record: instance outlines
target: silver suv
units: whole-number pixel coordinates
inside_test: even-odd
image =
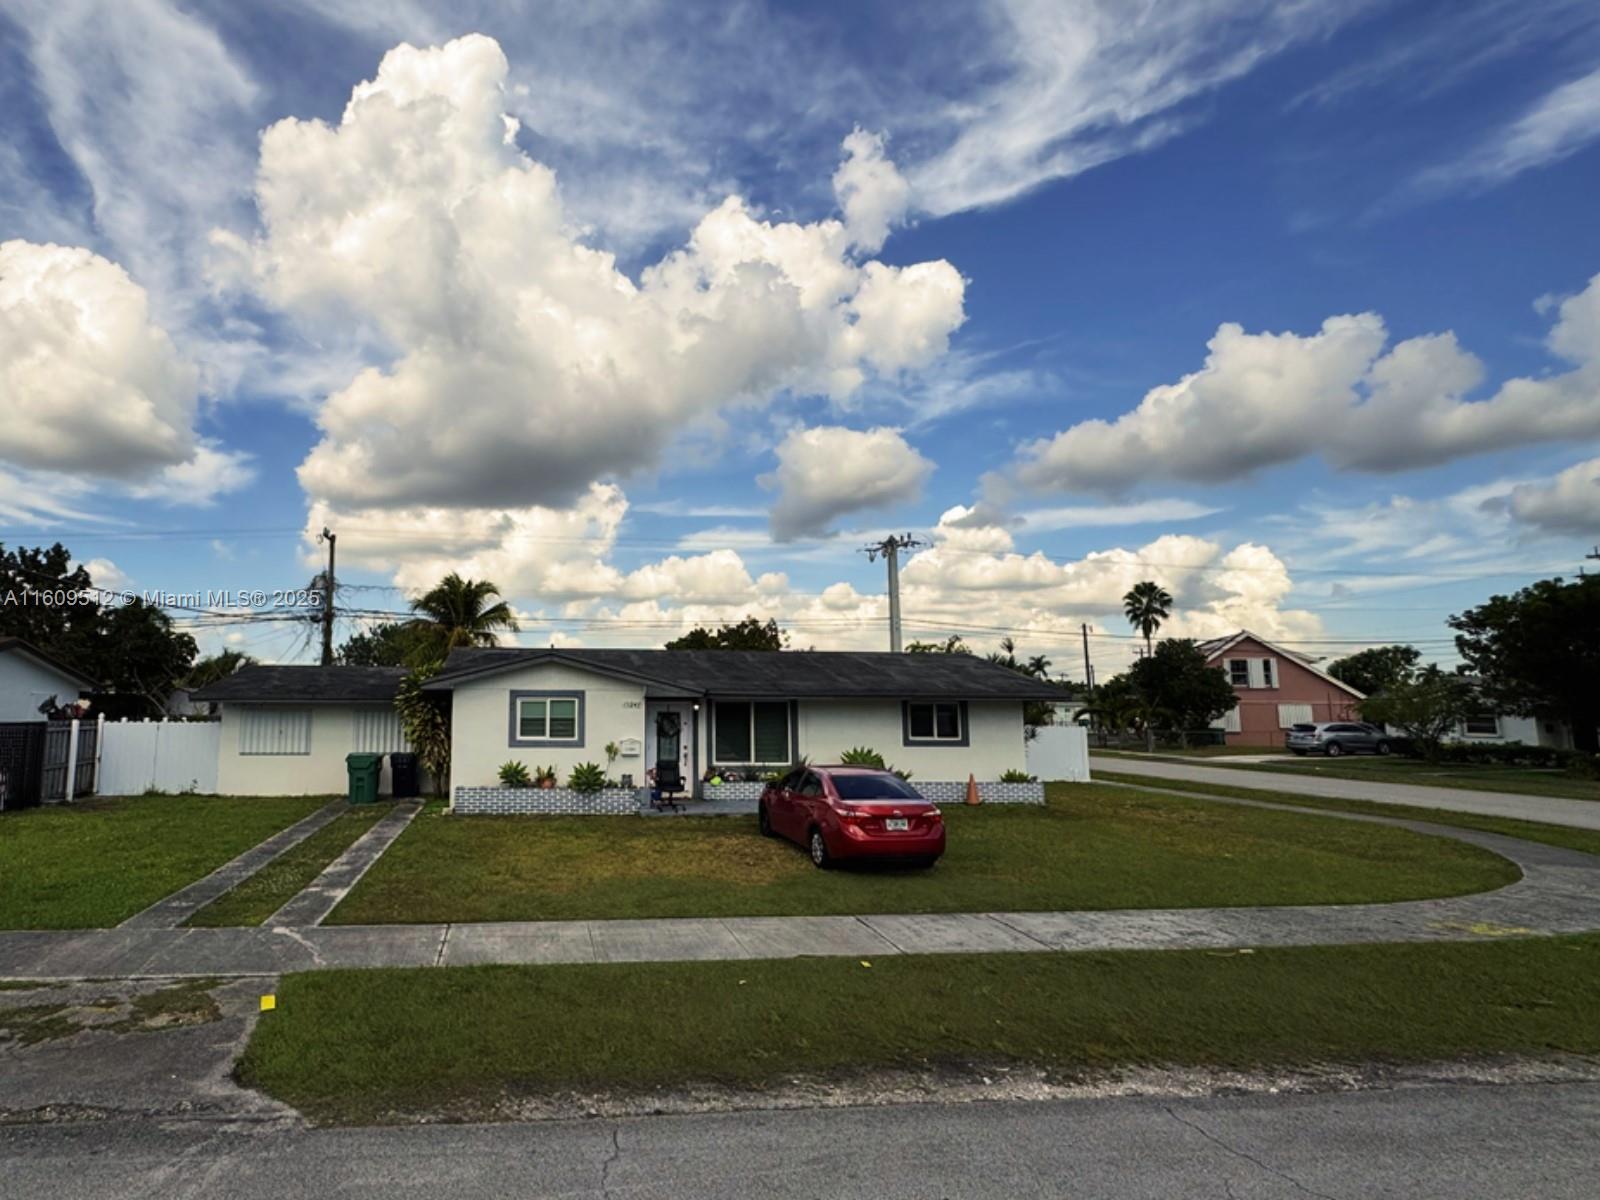
[[[1312,723],[1293,725],[1286,739],[1287,748],[1297,755],[1303,756],[1309,753],[1322,753],[1330,757],[1337,757],[1346,753],[1370,752],[1380,755],[1389,755],[1391,748],[1387,736],[1382,729],[1372,725],[1353,722]]]

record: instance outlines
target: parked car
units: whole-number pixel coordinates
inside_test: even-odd
[[[864,859],[892,860],[920,866],[931,866],[945,851],[946,837],[941,811],[901,778],[886,770],[851,766],[801,767],[765,787],[758,802],[758,819],[763,836],[781,836],[804,846],[816,867],[826,869],[839,860]]]
[[[1331,757],[1337,757],[1346,753],[1368,752],[1387,756],[1391,751],[1390,741],[1382,728],[1367,724],[1352,722],[1334,722],[1332,723],[1299,724],[1293,725],[1286,739],[1287,748],[1297,755],[1303,756],[1309,753],[1321,753]]]

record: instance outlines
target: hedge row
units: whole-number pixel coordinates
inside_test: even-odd
[[[1431,761],[1449,764],[1499,765],[1565,770],[1568,774],[1581,778],[1600,778],[1600,756],[1581,751],[1516,743],[1490,744],[1466,743],[1447,743],[1439,746]],[[1397,751],[1421,758],[1413,746],[1397,738],[1394,745]]]

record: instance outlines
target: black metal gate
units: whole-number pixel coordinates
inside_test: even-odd
[[[45,732],[41,786],[42,799],[46,802],[59,802],[67,799],[69,757],[75,757],[76,767],[72,775],[72,799],[94,793],[97,723],[80,721],[75,756],[72,749],[72,721],[49,721]]]
[[[41,801],[47,732],[46,721],[0,723],[0,810],[10,810],[38,805]]]

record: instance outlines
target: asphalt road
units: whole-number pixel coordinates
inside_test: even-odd
[[[158,1197],[478,1197],[853,1198],[1063,1197],[1160,1198],[1392,1197],[1473,1200],[1593,1198],[1600,1173],[1600,1084],[1461,1086],[1297,1096],[1266,1095],[1181,1100],[1131,1099],[790,1111],[523,1124],[308,1131],[254,1124],[128,1121],[0,1126],[0,1191],[8,1200]]]
[[[1191,763],[1090,755],[1091,773],[1108,772],[1145,776],[1171,781],[1192,781],[1340,799],[1352,799],[1482,815],[1514,818],[1589,830],[1600,830],[1600,804],[1593,801],[1304,775],[1295,773],[1233,769],[1211,765],[1212,760]]]

